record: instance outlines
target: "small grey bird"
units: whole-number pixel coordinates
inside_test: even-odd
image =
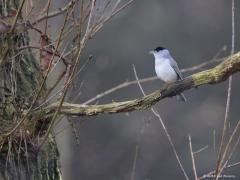
[[[175,81],[183,79],[180,71],[176,62],[172,57],[167,49],[163,47],[157,47],[157,48],[149,52],[154,55],[155,59],[155,71],[157,75],[158,78],[167,83],[175,82]],[[177,98],[182,101],[186,102],[186,100],[185,96],[181,93],[182,94],[177,95]]]

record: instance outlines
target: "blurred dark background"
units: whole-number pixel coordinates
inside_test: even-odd
[[[72,93],[73,97],[81,91],[81,95],[76,102],[81,103],[95,96],[100,93],[128,80],[135,80],[132,65],[136,66],[139,78],[154,76],[154,59],[148,52],[158,46],[163,46],[169,49],[181,68],[190,67],[212,59],[220,51],[219,59],[230,54],[231,44],[231,0],[210,0],[206,1],[198,0],[158,0],[136,1],[126,9],[116,16],[88,43],[84,53],[83,60],[87,59],[89,55],[93,55],[93,60],[80,74]],[[161,125],[159,121],[149,110],[125,114],[103,115],[92,117],[80,117],[72,119],[73,127],[66,119],[56,127],[57,140],[60,150],[60,154],[63,176],[67,180],[128,180],[133,179],[138,180],[185,179]],[[160,113],[167,128],[173,140],[182,163],[189,177],[194,179],[188,140],[188,133],[192,138],[193,150],[196,151],[203,147],[208,146],[205,150],[195,155],[196,166],[198,175],[201,176],[215,169],[217,154],[216,150],[219,146],[224,118],[228,81],[217,85],[209,85],[184,92],[189,102],[183,103],[178,101],[174,98],[165,99],[158,103],[155,107]],[[94,103],[100,104],[115,101],[122,101],[136,98],[142,96],[138,86],[133,85],[113,93]],[[239,103],[240,97],[239,74],[235,74],[233,80],[232,99],[230,109],[230,119],[232,129],[240,118]],[[235,24],[236,28],[236,51],[239,51],[240,23],[240,2],[235,0],[236,8]],[[158,80],[142,84],[146,94],[158,89],[162,86],[162,81]],[[240,179],[240,167],[236,166],[223,172],[227,175],[233,175],[236,179]],[[239,153],[235,153],[230,162],[231,163],[240,161]],[[138,145],[138,154],[135,167],[133,167],[136,149]],[[221,50],[224,46],[228,46],[226,52]],[[216,138],[216,146],[214,149],[214,133]],[[74,128],[78,137],[74,134]],[[238,146],[236,152],[240,151]],[[186,76],[190,74],[182,74]]]

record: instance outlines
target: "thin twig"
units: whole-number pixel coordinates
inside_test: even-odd
[[[76,143],[78,145],[80,145],[80,138],[77,130],[75,126],[74,121],[71,116],[70,118],[68,115],[67,119],[69,123],[72,128],[73,133],[75,137]]]
[[[64,88],[72,82],[79,74],[83,69],[87,66],[91,59],[91,58],[90,56],[86,62],[85,62],[74,76],[64,87]],[[42,107],[48,103],[49,102],[60,93],[62,92],[62,89],[59,90],[54,94],[50,97],[37,107],[34,108],[34,111]]]
[[[193,169],[195,180],[198,180],[197,174],[195,161],[194,156],[192,145],[190,133],[188,137],[189,141],[189,144],[191,156],[192,163]]]
[[[56,11],[44,15],[40,17],[35,21],[30,24],[35,25],[40,22],[44,20],[52,18],[62,14],[66,12],[66,10],[67,12],[69,8],[73,7],[74,4],[78,1],[80,0],[75,0],[71,1],[65,6],[61,8]]]
[[[210,172],[209,172],[198,178],[199,180],[207,178],[212,177],[211,174],[212,176],[215,172],[215,170],[214,170]],[[223,169],[226,169],[230,168],[240,165],[240,162],[238,162],[230,164]]]
[[[51,3],[52,0],[48,0],[46,12],[46,16],[48,16],[49,12],[49,10]],[[45,23],[45,27],[44,34],[46,35],[47,34],[48,20],[50,18],[46,18]]]
[[[151,110],[153,113],[159,120],[163,128],[166,135],[171,146],[178,163],[186,179],[189,180],[189,178],[185,171],[183,166],[178,155],[175,147],[171,137],[167,130],[167,129],[160,115],[157,111],[157,110],[152,107],[151,106]],[[137,81],[138,81],[138,85],[143,95],[146,96],[146,95],[139,81],[139,78],[138,78],[135,66],[133,65],[134,74]]]
[[[17,50],[22,51],[25,49],[35,49],[39,50],[44,51],[52,55],[56,55],[55,56],[60,58],[63,62],[65,65],[66,65],[68,61],[62,56],[64,55],[62,55],[57,52],[54,54],[53,52],[46,48],[47,47],[49,46],[43,47],[36,46],[30,45],[26,45],[28,46],[24,46],[17,48]]]
[[[194,155],[199,153],[205,150],[210,146],[207,145],[203,147],[198,150],[194,151],[193,153]]]
[[[9,32],[10,36],[13,32],[17,23],[17,21],[21,13],[23,6],[25,2],[25,0],[22,0],[19,6],[16,16],[15,16],[12,25],[11,23],[11,28],[10,28]],[[4,64],[5,59],[7,59],[7,55],[9,54],[9,46],[7,46],[7,47],[2,53],[0,60],[0,66]]]
[[[72,80],[74,76],[75,70],[76,72],[77,64],[78,66],[80,56],[85,44],[87,39],[88,39],[89,33],[91,31],[90,29],[90,25],[92,17],[92,11],[94,7],[95,1],[96,0],[92,0],[92,4],[90,13],[89,18],[88,25],[84,36],[80,44],[79,51],[77,53],[77,57],[76,55],[74,66],[71,73],[68,78],[66,83],[62,91],[61,90],[62,94],[61,95],[59,104],[53,116],[50,124],[44,137],[43,138],[42,142],[39,145],[39,149],[40,149],[47,139],[50,132],[51,131],[56,119],[57,119],[59,113],[63,103],[69,87],[73,81]]]
[[[67,71],[63,71],[58,77],[54,84],[50,87],[46,93],[44,98],[43,98],[45,102],[46,99],[50,94],[53,90],[53,88],[54,90],[56,86],[57,86],[64,76],[66,72]]]
[[[59,105],[56,110],[53,116],[50,124],[44,137],[43,138],[42,142],[40,143],[39,148],[41,148],[43,144],[44,144],[47,139],[50,132],[55,122],[56,118],[57,118],[63,103],[69,87],[73,81],[72,80],[74,77],[75,72],[77,68],[82,51],[85,45],[91,31],[90,25],[92,18],[92,14],[95,3],[96,0],[92,0],[92,3],[89,18],[87,28],[84,36],[80,44],[79,50],[77,51],[75,60],[73,68],[71,73],[70,74],[66,84],[65,85],[60,98]]]
[[[21,13],[23,6],[25,2],[25,0],[22,0],[20,4],[16,15],[14,19],[10,29],[9,31],[10,35],[13,31],[17,23],[17,21]]]
[[[228,88],[227,99],[225,114],[224,123],[222,133],[221,141],[219,150],[217,163],[216,168],[216,175],[214,179],[217,180],[219,177],[220,172],[222,164],[225,158],[222,154],[224,150],[224,146],[227,133],[227,129],[229,122],[229,112],[231,99],[232,81],[232,74],[229,78]],[[235,47],[235,11],[235,0],[232,0],[232,40],[231,55],[235,54],[234,53]]]
[[[128,2],[123,5],[119,8],[115,10],[115,11],[110,14],[112,15],[110,15],[101,22],[94,27],[90,36],[93,37],[96,33],[97,32],[103,27],[105,23],[106,23],[113,17],[121,11],[130,5],[134,0],[129,0]]]
[[[41,148],[47,139],[50,133],[50,131],[51,131],[57,117],[58,117],[58,113],[60,110],[66,94],[65,92],[66,92],[67,87],[62,91],[64,92],[61,98],[60,103],[52,118],[49,126],[46,133],[45,134],[43,138],[42,143],[41,141],[38,148],[41,149]],[[65,26],[69,17],[70,14],[72,14],[68,11],[65,17],[63,26],[62,26],[59,37],[61,37],[62,34]],[[50,66],[49,66],[47,71],[47,75],[48,74],[50,70]],[[57,48],[60,42],[58,40]],[[57,49],[56,47],[54,54],[56,53]],[[52,63],[53,59],[53,56],[52,58],[50,63]],[[74,9],[73,6],[72,9]],[[46,74],[45,78],[47,76]]]
[[[16,131],[19,126],[23,123],[34,106],[38,99],[40,95],[45,83],[47,79],[47,77],[50,71],[50,65],[47,70],[46,74],[37,92],[37,93],[34,98],[33,101],[27,111],[22,118],[18,123],[17,125],[12,128],[12,130],[11,130],[3,136],[7,137]],[[50,64],[52,64],[53,60],[58,48],[60,45],[60,40],[65,26],[68,18],[68,13],[65,17],[65,18],[62,28],[60,30],[59,38],[57,44],[56,49],[55,49],[52,57],[50,61]]]
[[[224,150],[220,164],[224,164],[223,163],[225,164],[223,165],[221,168],[219,172],[220,175],[221,173],[222,172],[224,168],[227,164],[233,154],[233,153],[237,146],[239,142],[240,137],[237,133],[238,130],[239,132],[240,128],[240,120],[239,120],[235,128],[234,129],[233,133],[232,133],[226,146]],[[228,158],[225,162],[225,163],[224,162],[226,156],[230,148],[231,143],[232,144],[235,137],[235,136],[238,137],[238,138],[232,149],[232,150],[229,154]]]
[[[129,179],[134,180],[136,168],[136,164],[138,156],[139,150],[139,146],[140,145],[136,144],[135,149],[134,159],[131,173],[131,178]]]
[[[216,131],[217,130],[213,129],[213,151],[216,152]]]
[[[46,13],[48,9],[49,4],[51,4],[48,2],[52,0],[47,0],[47,4],[46,2],[45,5],[42,9],[38,14],[41,15],[46,14]]]
[[[91,2],[91,6],[89,18],[87,25],[85,36],[89,36],[90,32],[92,29],[90,28],[92,21],[93,14],[93,10],[95,5],[95,1],[97,0],[92,0]]]

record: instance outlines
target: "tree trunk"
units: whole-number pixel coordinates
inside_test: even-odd
[[[43,119],[39,117],[28,116],[18,128],[17,125],[24,117],[23,112],[26,112],[30,107],[33,100],[36,95],[36,89],[40,86],[43,76],[39,67],[39,61],[29,48],[20,52],[19,53],[18,47],[28,45],[29,41],[28,33],[26,31],[22,33],[15,32],[11,33],[1,33],[0,38],[0,120],[0,179],[29,179],[39,180],[54,179],[61,179],[61,175],[59,167],[59,156],[55,140],[53,137],[49,137],[42,147],[39,149],[39,143],[44,136],[49,123],[47,119]],[[8,17],[11,9],[18,9],[21,0],[9,0],[7,1],[0,1],[0,6],[1,19]],[[39,104],[41,100],[37,100],[35,104]],[[19,18],[21,21],[21,14]],[[7,4],[1,4],[5,2]],[[41,93],[39,99],[41,99]]]
[[[21,180],[56,180],[61,179],[61,173],[59,167],[58,158],[59,158],[57,149],[56,144],[54,138],[45,143],[43,147],[38,151],[33,145],[28,142],[22,142],[22,147],[20,148],[25,148],[25,152],[6,145],[4,153],[3,150],[0,155],[0,179]],[[17,143],[11,146],[20,147]]]

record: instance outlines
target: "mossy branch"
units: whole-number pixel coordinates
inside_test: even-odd
[[[167,97],[171,97],[176,95],[186,90],[208,84],[216,84],[226,80],[229,76],[239,71],[240,71],[240,52],[239,52],[229,57],[223,62],[213,68],[203,71],[194,74],[180,81],[174,82],[176,83],[167,84],[159,90],[156,91],[146,96],[137,99],[121,102],[113,102],[108,104],[96,105],[87,105],[75,104],[64,102],[59,113],[64,115],[85,116],[91,116],[101,114],[110,114],[115,113],[128,112],[138,110],[142,110],[146,109],[150,107],[159,101]],[[52,116],[60,104],[58,102],[50,105],[34,113],[40,113],[43,115]]]

